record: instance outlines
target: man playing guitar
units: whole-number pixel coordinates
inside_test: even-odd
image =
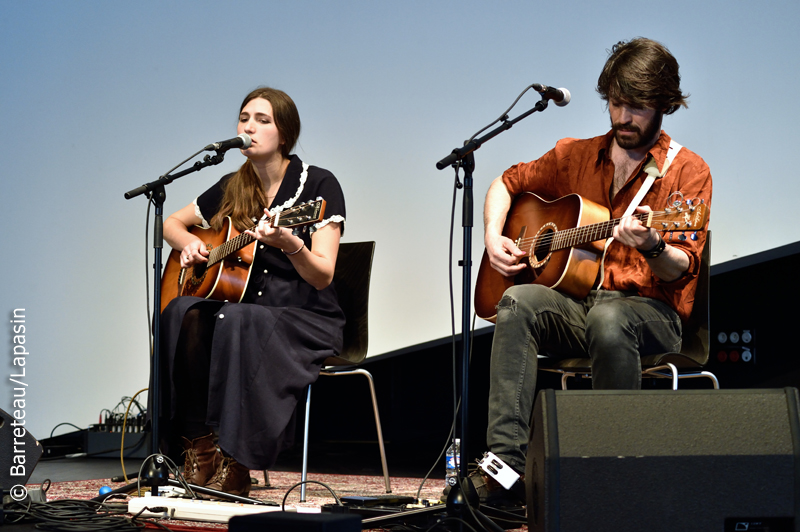
[[[485,260],[509,287],[491,306],[488,318],[496,321],[492,352],[487,443],[492,452],[521,474],[524,470],[530,417],[535,397],[538,353],[559,357],[589,356],[592,360],[592,381],[594,389],[639,389],[641,385],[640,356],[680,349],[682,321],[688,319],[693,303],[708,218],[704,218],[688,232],[679,225],[649,223],[649,212],[673,206],[676,199],[689,199],[688,206],[710,206],[712,182],[708,165],[696,154],[678,145],[661,128],[662,118],[686,104],[686,96],[681,92],[678,62],[663,45],[649,39],[639,38],[614,45],[598,81],[597,91],[607,103],[612,127],[608,134],[590,139],[564,139],[538,160],[512,166],[491,184],[485,201]],[[586,288],[570,288],[560,281],[542,284],[531,280],[518,284],[514,280],[543,266],[549,256],[541,241],[526,247],[521,243],[542,238],[543,231],[523,225],[522,234],[503,234],[517,200],[531,192],[543,198],[543,205],[569,194],[579,194],[578,216],[599,208],[615,220],[608,232],[612,242],[583,243],[574,253],[596,256],[598,268],[591,270]],[[485,504],[525,503],[519,489],[507,491],[490,478],[476,474],[469,476]],[[476,287],[476,310],[480,290]]]

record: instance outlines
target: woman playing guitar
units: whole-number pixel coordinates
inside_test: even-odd
[[[293,100],[282,91],[261,87],[248,94],[240,108],[237,132],[251,137],[251,145],[240,151],[247,159],[236,173],[227,175],[185,207],[170,216],[164,223],[164,236],[173,249],[173,259],[190,273],[208,262],[212,244],[202,238],[195,225],[217,232],[229,229],[256,240],[252,250],[234,257],[248,269],[240,297],[221,301],[191,296],[174,297],[162,314],[162,353],[166,353],[161,409],[174,447],[179,438],[185,451],[185,475],[191,483],[245,496],[250,490],[249,469],[268,469],[293,435],[287,430],[301,392],[318,377],[321,361],[339,352],[344,321],[332,282],[340,238],[344,230],[345,202],[338,181],[329,171],[308,165],[291,153],[300,132],[300,119]],[[272,222],[285,210],[324,197],[325,215],[307,231],[295,232]]]

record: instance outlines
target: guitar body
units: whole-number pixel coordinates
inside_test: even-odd
[[[491,267],[487,253],[484,251],[478,274],[475,292],[475,310],[478,316],[489,321],[496,321],[496,307],[506,289],[517,284],[541,284],[581,299],[587,296],[597,276],[602,258],[605,239],[552,251],[549,244],[556,231],[609,221],[610,215],[607,209],[576,194],[571,194],[553,201],[547,201],[532,193],[524,193],[515,200],[510,209],[503,230],[503,235],[515,242],[524,251],[529,254],[521,260],[528,266],[516,277],[506,277]]]
[[[244,294],[251,271],[254,257],[256,241],[253,242],[227,255],[224,259],[209,267],[204,263],[183,270],[180,265],[180,250],[173,249],[168,258],[162,278],[162,312],[173,298],[180,296],[192,296],[223,301],[240,302]],[[209,251],[215,249],[241,234],[233,226],[229,217],[225,219],[221,232],[195,226],[189,231],[202,240]]]

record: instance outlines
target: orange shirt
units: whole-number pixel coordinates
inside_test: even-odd
[[[611,203],[610,194],[615,168],[609,157],[612,133],[589,139],[562,139],[555,147],[540,158],[529,163],[520,163],[503,172],[503,183],[514,197],[525,191],[533,192],[548,200],[553,200],[574,192],[610,210],[612,219],[621,217],[647,177],[642,168],[651,156],[662,169],[671,138],[663,131],[645,160],[633,173]],[[686,240],[680,241],[678,235],[665,232],[663,236],[667,243],[684,251],[689,256],[689,268],[685,275],[673,282],[664,282],[653,274],[643,256],[634,249],[614,241],[609,247],[604,263],[605,276],[602,289],[630,291],[665,302],[685,321],[691,313],[697,282],[701,252],[705,243],[706,233],[701,230],[694,241],[688,232]],[[664,177],[656,180],[641,202],[655,210],[664,210],[672,192],[681,192],[685,198],[704,199],[706,204],[711,205],[712,181],[709,169],[703,158],[683,147],[673,161]]]

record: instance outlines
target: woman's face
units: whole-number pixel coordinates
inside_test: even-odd
[[[252,138],[251,147],[241,151],[243,155],[254,161],[261,160],[268,160],[281,152],[282,139],[274,121],[272,105],[269,101],[262,98],[255,98],[245,105],[240,114],[237,130],[238,134],[246,133]]]

